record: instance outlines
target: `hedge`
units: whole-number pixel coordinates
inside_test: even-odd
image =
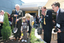
[[[2,27],[1,32],[3,39],[4,40],[8,40],[11,35],[11,28],[9,24],[8,16],[6,12],[5,11],[4,17],[3,28]]]
[[[44,43],[44,41],[40,41],[37,37],[36,39],[35,32],[35,28],[33,28],[31,32],[31,41],[30,39],[31,43]]]

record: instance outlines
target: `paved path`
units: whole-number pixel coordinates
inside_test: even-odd
[[[42,40],[41,35],[38,35],[37,33],[37,29],[35,29],[35,36],[40,39],[40,41],[44,41],[44,43],[47,43],[43,40]]]

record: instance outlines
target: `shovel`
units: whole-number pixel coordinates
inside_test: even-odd
[[[17,33],[18,29],[16,26],[17,26],[17,21],[15,23],[15,27],[13,29],[13,33]],[[15,18],[17,19],[17,17]]]

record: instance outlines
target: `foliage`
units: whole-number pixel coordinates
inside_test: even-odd
[[[34,34],[35,32],[35,28],[33,28],[31,32],[31,43],[43,43],[45,42],[41,41],[37,38],[36,37]]]
[[[11,28],[9,24],[8,16],[6,12],[5,11],[4,18],[3,27],[1,31],[1,32],[3,39],[4,40],[8,40],[11,34]]]

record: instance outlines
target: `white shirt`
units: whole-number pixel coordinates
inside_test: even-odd
[[[4,20],[4,15],[0,15],[0,22],[3,22]]]

